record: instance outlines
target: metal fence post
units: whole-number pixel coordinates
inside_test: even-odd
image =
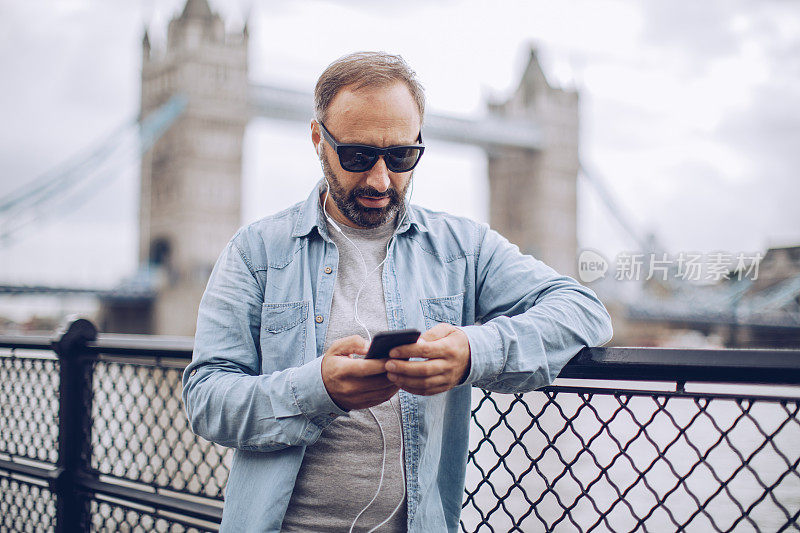
[[[79,530],[80,524],[82,503],[79,497],[75,481],[79,471],[83,467],[81,455],[83,450],[88,448],[90,442],[84,422],[91,414],[91,404],[84,401],[84,396],[91,388],[91,378],[87,379],[78,357],[85,350],[86,342],[96,339],[97,329],[89,320],[72,318],[53,336],[52,347],[59,358],[59,430],[56,492],[57,496],[56,521],[56,532],[65,533]]]

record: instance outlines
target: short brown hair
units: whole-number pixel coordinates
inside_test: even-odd
[[[421,122],[424,116],[425,104],[424,89],[417,79],[416,74],[401,56],[389,54],[385,52],[356,52],[339,58],[329,65],[320,76],[315,87],[314,96],[315,113],[317,120],[324,122],[327,118],[328,109],[331,103],[340,90],[347,86],[353,86],[355,90],[370,86],[382,86],[398,81],[405,83],[416,103],[419,111]]]

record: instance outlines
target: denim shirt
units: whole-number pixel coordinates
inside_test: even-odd
[[[182,397],[192,430],[199,436],[235,450],[226,489],[221,531],[240,532],[279,531],[305,451],[335,418],[346,414],[330,398],[321,379],[321,360],[338,262],[338,252],[328,233],[319,200],[319,183],[306,201],[240,229],[216,262],[200,305],[193,359],[184,372]],[[414,328],[424,331],[442,322],[461,327],[469,339],[472,363],[465,383],[446,392],[426,397],[400,391],[406,474],[409,531],[458,531],[468,450],[472,386],[505,393],[525,392],[550,384],[567,361],[583,347],[606,343],[612,336],[610,316],[592,291],[531,257],[484,224],[411,205],[392,237],[382,275],[389,329]]]

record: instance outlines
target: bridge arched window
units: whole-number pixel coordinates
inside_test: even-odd
[[[158,238],[151,242],[150,246],[149,261],[152,266],[161,267],[168,267],[171,253],[171,246],[169,241],[165,238]]]

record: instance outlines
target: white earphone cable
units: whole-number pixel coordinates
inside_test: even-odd
[[[371,344],[372,339],[372,335],[367,327],[360,319],[358,312],[358,305],[361,293],[365,286],[370,276],[384,264],[388,257],[389,250],[393,237],[387,241],[386,249],[384,259],[369,272],[363,255],[361,251],[344,232],[332,219],[328,214],[326,208],[327,201],[330,189],[330,185],[326,177],[325,179],[326,185],[327,186],[325,199],[323,203],[323,211],[326,218],[332,225],[350,244],[358,253],[364,269],[365,275],[364,279],[357,292],[354,305],[354,318],[357,324],[361,326],[367,334],[368,340]],[[399,227],[406,218],[408,207],[406,202],[403,211],[403,216],[396,226]],[[411,194],[413,194],[413,176],[411,179]]]
[[[378,497],[384,479],[386,454],[386,441],[385,434],[381,425],[371,408],[367,409],[375,420],[377,425],[378,425],[382,440],[384,450],[381,465],[381,472],[378,487],[374,495],[367,505],[357,514],[350,528],[349,533],[352,533],[353,530],[357,521],[361,516],[372,504]]]
[[[382,522],[370,529],[368,533],[372,533],[385,524],[395,515],[402,505],[405,500],[407,487],[406,483],[404,467],[404,438],[401,430],[400,443],[400,470],[403,483],[403,492],[400,500],[395,508],[389,516]],[[402,429],[402,421],[399,413],[397,413],[400,426]],[[384,444],[384,462],[386,455],[386,448]],[[383,473],[382,471],[381,482],[383,478]],[[383,431],[381,427],[381,432],[383,436]],[[380,482],[379,484],[379,491],[380,489]]]

